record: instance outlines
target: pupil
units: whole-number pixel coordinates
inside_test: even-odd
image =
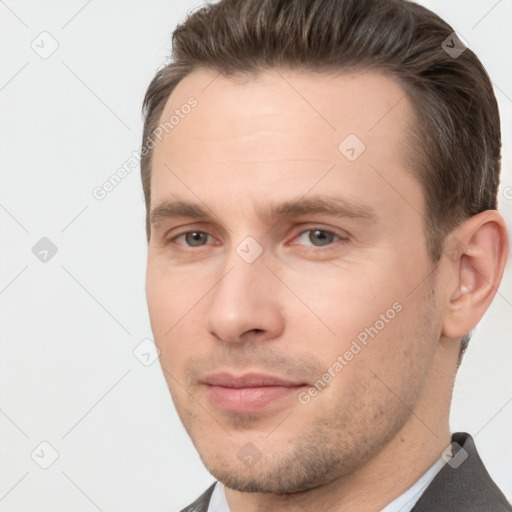
[[[187,235],[188,238],[187,242],[192,246],[198,246],[202,244],[203,233],[197,232],[192,232]]]
[[[319,239],[320,243],[320,244],[317,245],[326,245],[331,242],[330,241],[330,236],[326,236],[325,232],[321,230],[315,230],[311,232],[310,239],[312,243],[315,243],[315,240],[311,237],[317,237],[317,242]]]

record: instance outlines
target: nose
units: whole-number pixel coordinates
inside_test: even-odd
[[[267,267],[264,254],[251,263],[244,261],[234,250],[223,266],[223,273],[218,275],[220,280],[210,294],[210,299],[205,316],[206,327],[209,333],[221,341],[229,343],[239,343],[255,337],[260,341],[275,339],[281,335],[284,329],[283,307],[279,302],[279,287],[283,285]]]

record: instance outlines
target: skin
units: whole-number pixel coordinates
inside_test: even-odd
[[[151,210],[164,201],[189,201],[208,210],[209,218],[167,218],[153,224],[149,241],[146,289],[151,324],[164,374],[177,412],[208,471],[225,485],[230,511],[379,510],[401,494],[431,466],[450,443],[449,410],[461,337],[473,328],[487,310],[501,279],[508,252],[506,226],[498,211],[487,211],[466,220],[452,234],[461,251],[442,257],[437,266],[429,259],[424,230],[425,199],[411,164],[407,135],[415,121],[411,105],[397,81],[378,73],[361,71],[328,76],[293,70],[269,70],[241,81],[199,68],[180,82],[169,98],[161,118],[164,122],[193,95],[199,104],[156,145],[153,156]],[[226,371],[237,375],[252,371],[282,376],[304,384],[306,392],[350,348],[357,335],[398,302],[402,309],[305,405],[293,394],[253,413],[227,411],[213,403],[201,382],[207,373]],[[319,195],[354,198],[375,211],[375,220],[312,213],[281,219],[261,215],[269,206]],[[356,134],[367,148],[351,162],[337,148],[348,134]],[[246,263],[235,249],[250,235],[263,251],[253,263]],[[260,460],[248,466],[240,458],[251,442]],[[205,234],[186,237],[187,231]]]

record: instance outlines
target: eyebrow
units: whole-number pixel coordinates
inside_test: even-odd
[[[257,212],[262,219],[283,219],[314,214],[321,214],[344,218],[349,218],[365,220],[369,222],[374,222],[378,219],[375,210],[370,206],[356,199],[347,197],[332,197],[324,195],[320,196],[311,196],[307,198],[302,198],[264,207],[258,207]],[[155,226],[165,220],[176,218],[209,219],[213,217],[207,210],[200,205],[185,201],[170,201],[164,200],[153,208],[150,213],[150,225]]]

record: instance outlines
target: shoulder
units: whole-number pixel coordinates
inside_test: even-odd
[[[512,507],[487,471],[477,451],[473,438],[467,433],[459,432],[452,435],[452,447],[454,455],[442,468],[414,506],[411,512],[428,512],[440,510],[452,512],[512,512]]]
[[[207,512],[210,500],[216,484],[218,482],[215,482],[204,492],[192,503],[179,512]]]

